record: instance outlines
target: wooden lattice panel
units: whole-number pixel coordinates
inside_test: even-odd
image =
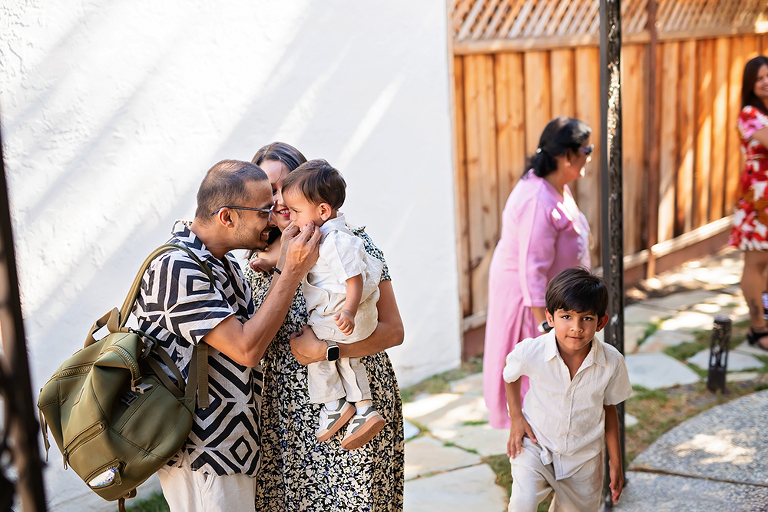
[[[453,0],[451,4],[451,26],[456,42],[484,40],[568,36],[597,35],[599,26],[599,0]],[[754,28],[756,20],[768,18],[768,4],[763,0],[657,0],[657,28],[663,32],[677,32],[703,30],[726,30]],[[624,0],[621,5],[623,34],[629,35],[639,33],[647,27],[647,0]]]

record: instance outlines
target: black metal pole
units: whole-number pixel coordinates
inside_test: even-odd
[[[620,64],[621,50],[621,29],[620,0],[600,0],[600,76],[601,98],[601,132],[602,248],[602,261],[603,275],[609,291],[609,321],[606,328],[605,341],[615,347],[623,354],[624,350],[623,214],[622,205],[622,141]],[[624,403],[618,405],[619,429],[622,461],[625,461],[625,442]],[[606,500],[606,506],[611,507],[610,493]],[[608,460],[606,454],[606,475],[608,475]]]
[[[16,490],[21,499],[22,508],[26,512],[46,511],[46,504],[42,473],[43,465],[40,455],[38,440],[39,427],[36,417],[31,385],[20,299],[6,178],[3,160],[2,139],[0,134],[0,332],[2,336],[2,353],[0,359],[2,378],[0,389],[5,406],[6,415],[3,419],[3,427],[10,433],[12,460],[18,475]]]

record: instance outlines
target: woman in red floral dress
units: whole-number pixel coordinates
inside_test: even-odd
[[[745,65],[742,84],[742,108],[737,124],[741,140],[741,147],[745,157],[745,166],[740,182],[741,195],[736,206],[729,243],[744,251],[744,268],[741,283],[741,287],[750,312],[750,329],[747,335],[748,342],[768,352],[768,325],[764,316],[762,297],[768,266],[768,165],[768,57],[758,56]]]

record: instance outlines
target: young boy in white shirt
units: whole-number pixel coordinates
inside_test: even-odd
[[[546,318],[553,330],[539,337],[527,339],[517,345],[507,357],[503,374],[509,411],[512,422],[506,453],[511,457],[513,483],[509,507],[510,512],[534,511],[552,490],[556,492],[549,511],[596,511],[600,509],[604,470],[603,459],[603,439],[606,443],[609,457],[610,489],[613,501],[617,503],[623,487],[623,475],[616,406],[628,398],[632,391],[623,356],[612,346],[593,338],[606,325],[608,296],[604,281],[582,268],[571,268],[561,272],[548,284],[546,295]],[[529,377],[530,387],[522,407],[520,396],[520,378],[523,374]]]

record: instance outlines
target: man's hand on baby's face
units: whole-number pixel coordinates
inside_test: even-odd
[[[353,333],[355,325],[354,315],[350,314],[352,313],[345,309],[335,315],[334,318],[336,324],[344,335],[350,335]]]
[[[283,233],[283,244],[285,248],[285,257],[286,269],[291,268],[298,271],[298,273],[302,278],[318,259],[321,234],[320,229],[315,227],[311,221],[302,232],[298,232],[298,228],[290,226]]]

